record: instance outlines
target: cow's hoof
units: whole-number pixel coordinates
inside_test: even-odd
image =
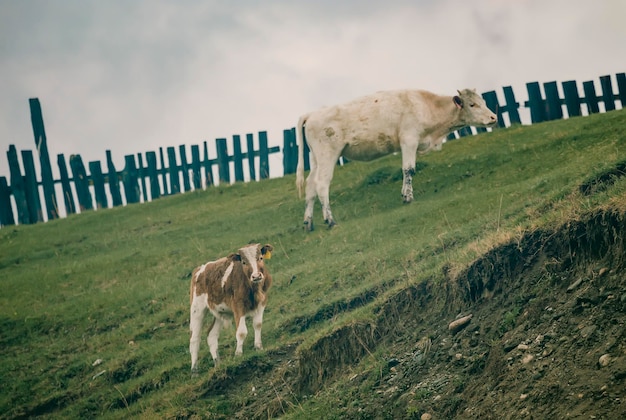
[[[304,223],[304,227],[305,231],[310,232],[314,230],[314,228],[312,220],[305,220]]]
[[[325,220],[325,222],[328,226],[329,230],[330,229],[336,225],[337,223],[333,220],[327,221],[329,220]]]
[[[409,197],[405,196],[404,198],[403,196],[403,202],[404,204],[408,204],[412,202],[413,201],[413,197]]]
[[[191,369],[191,375],[192,379],[193,377],[197,377],[199,373],[197,367]]]

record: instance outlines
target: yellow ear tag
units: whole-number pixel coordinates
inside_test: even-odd
[[[271,253],[268,249],[268,251],[265,251],[267,252],[263,255],[264,259],[271,259]]]

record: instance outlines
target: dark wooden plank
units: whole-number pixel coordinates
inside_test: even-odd
[[[213,180],[212,163],[209,158],[208,147],[207,141],[204,141],[203,144],[204,153],[203,154],[203,159],[202,163],[205,170],[205,184],[207,188],[213,185],[214,181]]]
[[[120,188],[120,178],[118,173],[113,162],[111,152],[110,150],[106,150],[107,163],[108,171],[107,177],[109,186],[110,193],[112,198],[112,204],[114,207],[123,205]]]
[[[567,81],[562,83],[564,93],[565,101],[569,117],[582,116],[581,107],[582,102],[579,93],[576,81]]]
[[[222,184],[230,184],[230,176],[229,159],[227,145],[227,140],[224,138],[220,138],[216,140],[216,145],[218,165],[218,172],[220,186]]]
[[[7,178],[3,176],[0,179],[0,226],[15,225],[15,221],[11,201],[11,190],[8,184]]]
[[[626,110],[626,73],[619,73],[615,75],[617,76],[616,77],[618,89],[618,98],[621,102],[622,108]]]
[[[602,90],[602,100],[605,106],[605,111],[611,111],[616,109],[614,98],[611,77],[607,75],[600,77],[601,88]]]
[[[33,153],[29,149],[21,152],[24,169],[24,183],[25,195],[28,207],[29,216],[31,223],[43,222],[44,221],[40,198],[38,185],[36,177],[36,172],[34,162]],[[54,214],[58,214],[57,208]]]
[[[496,113],[498,121],[498,126],[502,127],[506,126],[502,117],[503,112],[506,111],[506,107],[501,107],[497,98],[496,91],[490,91],[482,94],[483,99],[484,99],[487,106],[492,112]]]
[[[234,164],[235,180],[237,182],[244,182],[243,163],[243,155],[241,145],[241,139],[239,135],[233,135],[233,154],[232,159]]]
[[[254,139],[253,134],[249,133],[246,134],[247,150],[247,157],[249,169],[250,176],[250,180],[256,180],[256,171],[255,158]]]
[[[159,147],[160,161],[161,167],[159,171],[161,175],[163,187],[163,194],[164,196],[169,195],[171,190],[168,186],[168,183],[166,177],[166,171],[167,173],[165,162],[165,155],[162,147]]]
[[[259,134],[259,159],[260,175],[260,179],[265,179],[269,178],[270,173],[269,162],[269,155],[270,151],[268,147],[268,140],[266,131],[260,131]]]
[[[169,164],[168,170],[170,183],[170,194],[176,194],[180,193],[180,185],[178,167],[176,160],[176,155],[174,147],[167,147],[168,164]]]
[[[588,109],[588,114],[600,113],[599,107],[599,103],[598,98],[596,94],[594,82],[592,81],[583,82],[583,88],[585,95],[584,99]]]
[[[546,108],[545,102],[541,93],[540,86],[538,82],[531,82],[526,84],[528,93],[529,100],[526,102],[526,106],[530,108],[531,114],[531,119],[532,123],[537,123],[541,122],[546,121],[547,117]]]
[[[200,156],[199,145],[192,145],[191,148],[192,161],[191,164],[191,170],[194,190],[198,190],[202,189],[201,165]]]
[[[183,176],[183,186],[185,192],[191,191],[191,187],[189,169],[186,156],[186,149],[184,145],[179,145],[179,151],[181,164],[180,168]]]
[[[33,130],[35,142],[39,156],[41,172],[44,200],[46,207],[47,215],[49,220],[59,218],[58,208],[50,160],[48,151],[47,142],[41,107],[38,98],[30,98],[29,103]]]
[[[80,155],[71,155],[69,164],[72,172],[72,176],[77,194],[80,211],[93,210],[93,198],[91,195],[89,188],[89,181],[84,164]]]
[[[125,155],[125,167],[122,173],[122,181],[124,186],[124,190],[127,204],[137,203],[140,202],[140,194],[138,180],[138,173],[134,157],[134,155]]]
[[[74,195],[71,186],[70,178],[68,172],[66,162],[63,154],[59,154],[57,157],[57,163],[59,170],[64,202],[67,215],[74,214],[76,213],[76,207]]]
[[[11,144],[7,153],[7,157],[9,165],[11,189],[16,204],[18,215],[18,224],[29,224],[31,223],[29,215],[23,176],[20,167],[15,146]]]
[[[137,160],[138,166],[137,171],[139,179],[141,186],[141,193],[144,202],[148,202],[150,200],[147,188],[146,182],[147,172],[144,166],[142,154],[137,152]]]
[[[562,104],[561,99],[559,95],[557,81],[550,82],[544,83],[544,89],[546,97],[547,117],[548,120],[555,120],[563,118]]]
[[[511,86],[506,86],[503,88],[506,104],[506,110],[509,116],[510,124],[521,124],[521,119],[519,113],[519,108],[520,104],[516,100],[513,90]],[[504,122],[501,126],[499,120],[498,124],[500,127],[504,127]]]
[[[146,152],[147,168],[147,173],[149,178],[150,184],[150,190],[151,200],[154,200],[160,197],[160,191],[159,180],[156,163],[156,153],[152,151]]]
[[[105,178],[99,161],[92,161],[88,163],[90,176],[93,184],[96,204],[96,209],[108,208],[108,201],[105,188]]]
[[[295,138],[295,129],[283,129],[283,171],[285,175],[295,173],[297,164],[297,152],[298,154]]]

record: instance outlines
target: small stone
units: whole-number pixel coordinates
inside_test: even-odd
[[[517,345],[517,349],[520,350],[524,351],[529,349],[529,346],[526,344],[522,344],[524,343]]]
[[[609,354],[605,354],[601,356],[600,355],[599,362],[598,360],[600,366],[603,367],[604,367],[608,366],[611,360],[611,358]]]
[[[529,354],[527,355],[526,355],[522,358],[522,362],[523,364],[527,364],[531,362],[534,358],[534,356]]]
[[[598,276],[602,276],[608,272],[608,269],[605,267],[604,267],[600,269],[598,273]]]
[[[92,366],[96,366],[100,365],[103,361],[103,360],[99,358],[100,359],[95,360],[92,364]]]
[[[524,400],[527,399],[528,395],[529,394],[521,394],[520,396],[520,400]]]
[[[421,416],[421,420],[430,420],[432,419],[432,415],[428,413],[423,413]]]

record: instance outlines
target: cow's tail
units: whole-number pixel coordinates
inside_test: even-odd
[[[305,181],[304,176],[304,135],[303,130],[307,119],[309,115],[307,114],[300,117],[296,129],[296,140],[298,148],[298,160],[296,174],[296,184],[298,192],[298,195],[301,199]]]

